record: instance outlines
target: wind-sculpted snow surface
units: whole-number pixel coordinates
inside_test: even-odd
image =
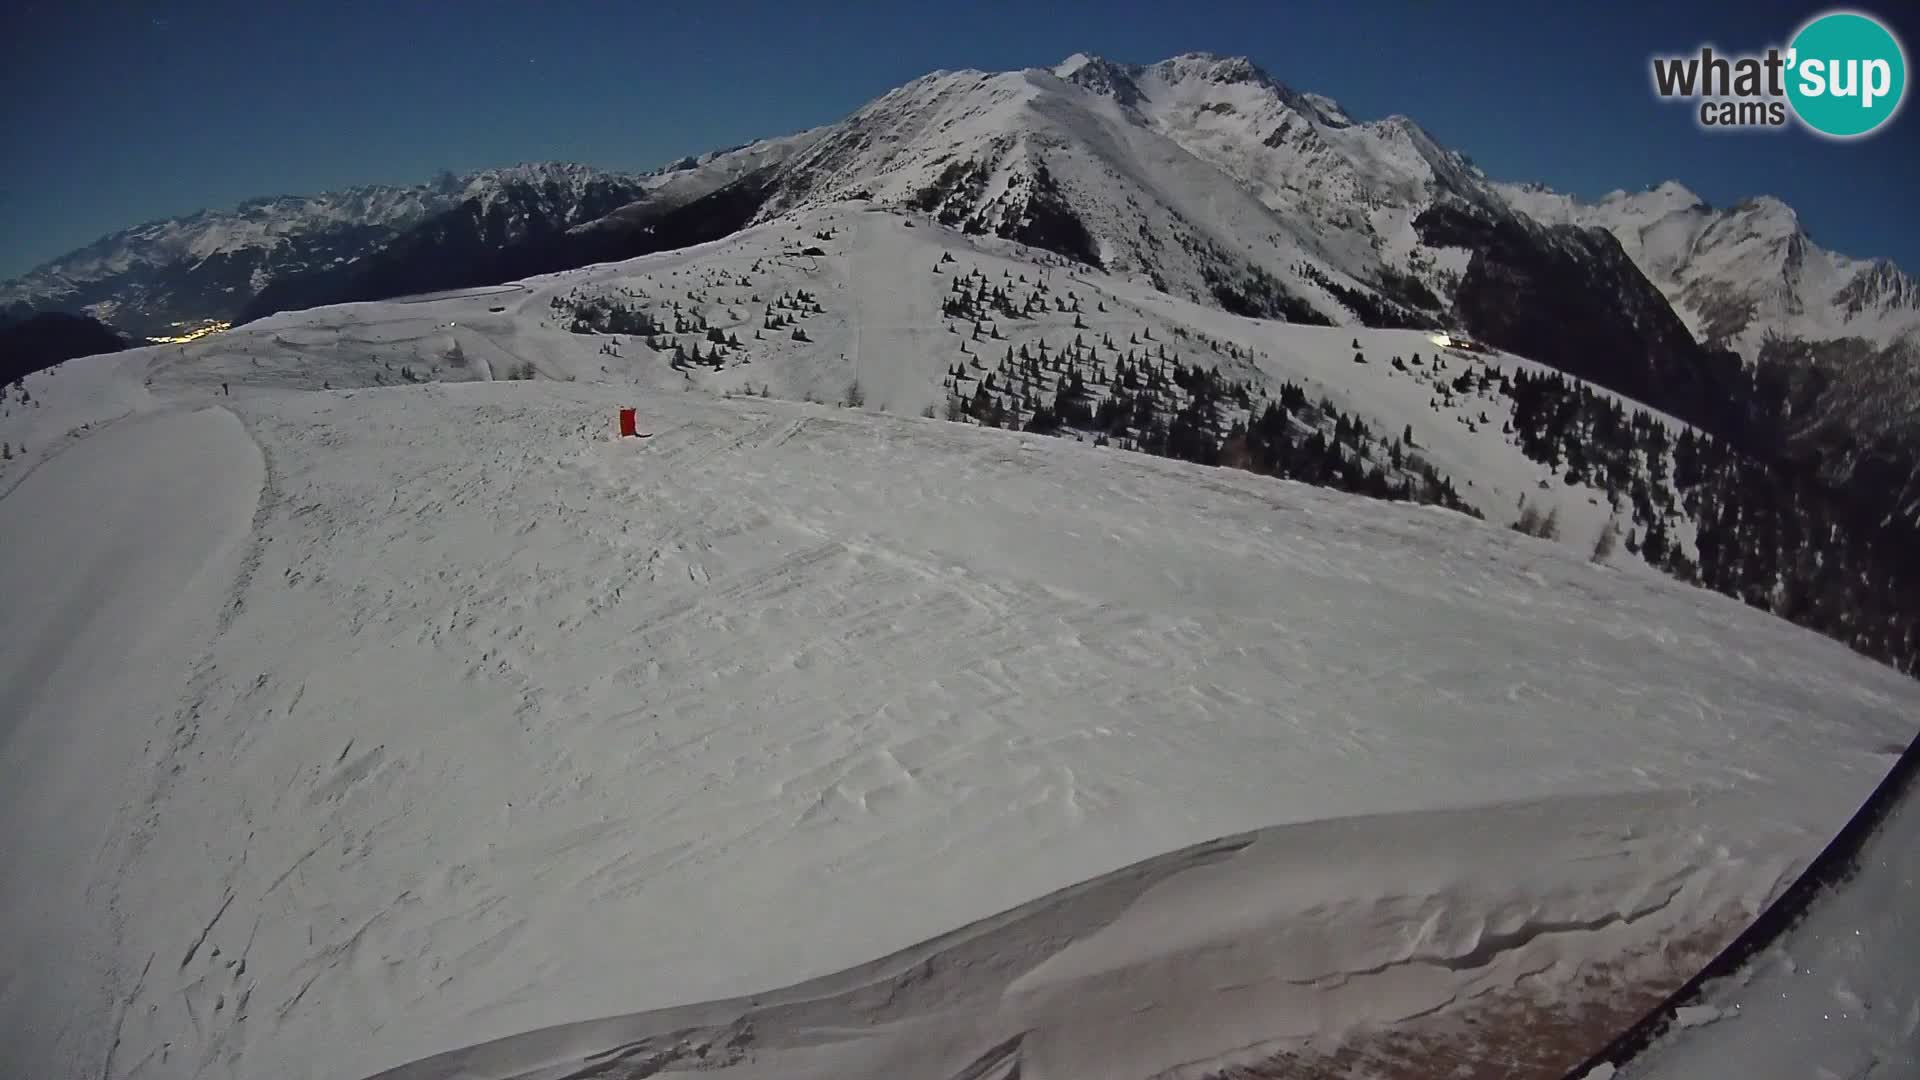
[[[77,741],[118,715],[152,740],[133,762],[7,745],[5,784],[101,793],[139,844],[101,846],[84,818],[7,818],[86,886],[73,908],[114,914],[101,1007],[70,1018],[114,1035],[89,1045],[47,1040],[16,980],[5,998],[9,1075],[365,1076],[461,1047],[586,1019],[749,999],[519,1044],[501,1067],[526,1071],[648,1040],[628,1064],[688,1042],[777,1076],[838,1068],[888,1075],[1129,1075],[1196,1061],[1198,1070],[1413,1031],[1451,1040],[1479,1004],[1584,998],[1591,978],[1619,1003],[1666,992],[1819,849],[1908,739],[1920,688],[1834,644],[1720,598],[1623,571],[1464,517],[1056,440],[809,405],[538,382],[314,392],[239,388],[229,401],[267,463],[251,537],[227,568],[218,624],[178,677],[151,671],[98,709],[65,692],[36,700]],[[7,526],[48,551],[76,549],[103,524],[78,513],[24,514],[25,485],[0,503]],[[75,485],[144,446],[81,456],[136,417],[82,435],[26,481]],[[114,528],[131,550],[166,549],[199,519],[190,505]],[[731,1027],[789,986],[837,973],[795,1020],[762,1014],[750,1039]],[[30,916],[9,928],[22,941],[66,942],[65,923]],[[1287,824],[1236,853],[1194,856],[1192,845]],[[639,405],[651,440],[610,439],[619,404]],[[33,385],[86,388],[78,361]],[[9,581],[8,605],[39,595],[31,576]],[[158,617],[137,604],[118,611],[135,629]],[[1096,878],[1174,851],[1157,869]],[[61,602],[104,603],[81,581]]]
[[[1414,1075],[1403,1054],[1475,1053],[1476,1076],[1547,1075],[1579,1048],[1546,1025],[1515,1032],[1513,1015],[1531,1009],[1604,1031],[1672,977],[1671,958],[1698,954],[1748,913],[1756,850],[1715,848],[1701,827],[1721,815],[1751,811],[1737,799],[1635,794],[1316,822],[1227,837],[1139,863],[846,972],[748,997],[553,1028],[428,1059],[377,1078],[415,1080],[453,1076],[521,1080],[567,1076],[637,1077],[690,1066],[732,1077],[1092,1077],[1192,1075],[1246,1068],[1277,1048],[1294,1048],[1286,1075],[1323,1075],[1333,1054],[1391,1075]],[[1499,1037],[1524,1045],[1509,1063],[1483,1053]]]

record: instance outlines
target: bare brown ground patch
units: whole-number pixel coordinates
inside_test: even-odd
[[[1558,1080],[1659,1004],[1737,935],[1750,913],[1731,913],[1656,949],[1642,950],[1586,965],[1570,984],[1558,983],[1551,989],[1523,982],[1388,1029],[1360,1029],[1346,1034],[1337,1045],[1307,1046],[1278,1053],[1258,1062],[1201,1073],[1203,1080],[1451,1080]],[[1170,1075],[1193,1076],[1182,1070]]]

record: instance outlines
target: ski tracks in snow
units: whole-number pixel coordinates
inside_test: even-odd
[[[153,998],[180,990],[171,975],[205,965],[208,943],[231,903],[218,879],[193,882],[166,912],[151,912],[125,893],[128,865],[140,861],[199,722],[196,656],[227,626],[247,566],[248,523],[261,503],[264,462],[231,411],[207,406],[156,411],[113,424],[75,443],[8,496],[6,526],[28,523],[27,533],[7,532],[6,594],[18,605],[9,618],[20,630],[15,666],[0,674],[5,693],[7,794],[29,802],[6,809],[20,839],[7,847],[0,880],[34,884],[34,898],[1,889],[10,925],[27,957],[0,957],[0,966],[37,973],[29,1000],[15,999],[9,984],[0,1022],[13,1034],[0,1057],[0,1072],[22,1075],[110,1075],[146,1050],[128,1048],[155,1010]],[[63,849],[90,853],[53,867],[44,860]],[[182,670],[188,703],[175,709]]]

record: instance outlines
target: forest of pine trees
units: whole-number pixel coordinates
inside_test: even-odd
[[[549,303],[555,310],[569,313],[572,317],[567,326],[570,332],[578,334],[622,334],[643,337],[650,337],[664,330],[650,314],[629,304],[608,298],[589,298],[564,301],[557,295]]]
[[[956,276],[942,309],[952,332],[962,336],[963,359],[950,367],[945,383],[949,393],[947,417],[1044,434],[1070,436],[1202,464],[1231,467],[1387,499],[1432,503],[1475,515],[1453,486],[1399,437],[1383,437],[1326,402],[1310,403],[1303,388],[1288,383],[1274,399],[1207,366],[1186,363],[1146,326],[1118,344],[1113,333],[1087,329],[1082,300],[1074,294],[1052,295],[1044,282],[991,281],[977,271]],[[1065,341],[970,349],[969,343],[1001,339],[1001,320],[1023,320],[1046,314],[1076,316]]]
[[[1711,437],[1684,430],[1677,437],[1643,409],[1629,415],[1617,400],[1555,374],[1529,375],[1523,372],[1506,382],[1514,404],[1513,431],[1524,454],[1575,481],[1602,487],[1630,517],[1623,545],[1673,576],[1714,590],[1827,635],[1910,674],[1920,673],[1920,539],[1910,527],[1858,508],[1808,475],[1758,462]],[[1694,530],[1697,561],[1674,539],[1675,528],[1688,525]]]
[[[1175,360],[1129,360],[1123,355],[1114,362],[1111,375],[1096,367],[1092,386],[1071,359],[1052,385],[1052,397],[1014,395],[1016,401],[1037,400],[1023,429],[1053,435],[1068,429],[1141,452],[1204,464],[1231,467],[1389,500],[1426,502],[1473,514],[1449,480],[1441,476],[1398,439],[1383,439],[1361,421],[1324,402],[1310,403],[1303,388],[1291,383],[1281,386],[1278,400],[1255,394],[1248,383],[1228,380],[1216,371]],[[1020,405],[1003,405],[983,381],[970,404],[971,415],[1003,425],[1018,421]],[[1018,386],[1043,383],[1041,360],[1036,356],[1014,370]]]
[[[750,321],[741,310],[748,307],[736,297],[732,304],[714,301],[703,288],[688,291],[685,303],[676,299],[663,304],[659,313],[651,313],[628,300],[609,296],[584,296],[576,292],[550,298],[549,305],[560,323],[573,333],[585,335],[631,335],[658,352],[669,354],[672,369],[683,372],[692,367],[722,368],[731,356],[745,348],[738,331],[712,325],[701,309],[711,305],[725,308],[724,317],[741,326]],[[793,342],[811,341],[799,322],[827,311],[812,291],[789,291],[766,303],[758,293],[751,294],[751,304],[762,307],[759,324],[754,331],[754,340],[765,340],[767,331],[785,331]],[[751,288],[751,279],[742,274],[720,280],[719,285]],[[601,353],[618,356],[618,339],[602,345]],[[624,290],[627,297],[637,297],[631,290]]]

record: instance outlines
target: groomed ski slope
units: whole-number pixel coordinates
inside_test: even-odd
[[[1193,1061],[1353,1040],[1427,1017],[1453,1022],[1489,988],[1557,996],[1679,981],[1636,957],[1678,943],[1709,949],[1786,881],[1884,772],[1920,704],[1915,685],[1826,641],[1712,595],[1601,567],[1468,518],[1042,438],[778,401],[727,401],[540,383],[240,394],[223,401],[261,451],[265,473],[197,469],[188,432],[238,439],[224,412],[172,411],[87,432],[4,501],[8,610],[23,656],[64,656],[74,620],[104,604],[99,583],[35,571],[114,534],[133,574],[182,545],[225,549],[203,519],[254,515],[241,552],[187,590],[204,615],[184,623],[159,604],[122,603],[89,659],[127,678],[23,696],[14,726],[75,740],[46,750],[8,736],[5,786],[108,793],[116,815],[9,812],[6,882],[8,972],[41,972],[83,919],[107,915],[102,988],[17,973],[4,993],[9,1075],[361,1076],[460,1047],[557,1024],[761,993],[863,964],[1136,862],[1251,829],[1332,822],[1277,839],[1280,862],[1240,858],[1217,890],[1183,874],[1178,918],[1131,902],[1105,935],[1051,934],[1040,966],[983,961],[982,983],[946,973],[943,993],[975,1002],[1018,975],[1021,1002],[1078,1032],[1019,1052],[1025,1076],[1110,1075],[1113,1017]],[[208,479],[209,493],[166,508],[30,503],[141,464]],[[1149,1003],[1226,969],[1264,1009],[1154,1027]],[[179,675],[133,678],[128,641],[180,650]],[[1084,1017],[1044,987],[1087,978],[1114,990]],[[609,439],[615,405],[639,404],[652,440]],[[970,1061],[989,1050],[964,1026],[940,1054]],[[27,905],[46,881],[67,883],[57,912]],[[1411,978],[1393,978],[1393,956],[1436,956]],[[83,360],[51,378],[84,388]],[[1437,810],[1531,803],[1454,818]]]
[[[155,778],[146,770],[180,700],[179,678],[213,634],[248,537],[263,474],[260,453],[231,413],[210,407],[128,419],[74,445],[0,502],[0,606],[10,637],[0,667],[0,925],[7,927],[0,951],[0,1043],[46,1066],[95,1060],[103,1046],[100,1021],[120,992],[115,879],[153,795]],[[67,1068],[0,1068],[10,1077],[78,1075]]]

